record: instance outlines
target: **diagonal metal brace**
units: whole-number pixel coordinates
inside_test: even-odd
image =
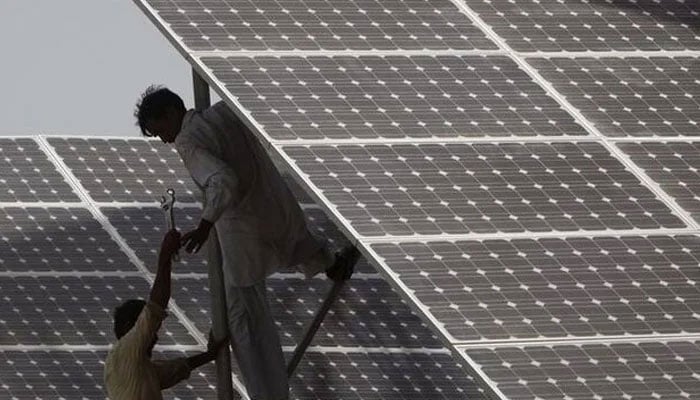
[[[346,281],[347,280],[342,280],[336,281],[327,293],[325,298],[320,308],[316,313],[312,322],[308,327],[302,341],[297,346],[290,361],[287,366],[287,373],[288,377],[291,377],[304,354],[324,319],[327,313],[340,292]]]

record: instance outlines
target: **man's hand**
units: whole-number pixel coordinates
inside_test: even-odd
[[[210,329],[207,347],[207,352],[215,356],[222,347],[228,343],[229,343],[229,339],[228,335],[221,339],[217,341],[214,337],[212,329],[211,331]]]
[[[213,225],[211,222],[202,219],[199,225],[196,229],[189,232],[184,235],[181,240],[183,245],[188,253],[197,253],[201,248],[206,241],[209,235],[209,233]]]
[[[180,247],[181,236],[179,232],[173,229],[167,232],[161,244],[160,252],[160,256],[166,259],[171,259],[173,254],[177,253]]]
[[[187,360],[187,364],[190,369],[190,371],[216,359],[217,354],[222,347],[223,346],[229,343],[229,337],[227,336],[222,339],[218,340],[218,341],[214,339],[213,333],[210,329],[209,336],[209,340],[207,346],[207,351],[198,354],[190,357]]]

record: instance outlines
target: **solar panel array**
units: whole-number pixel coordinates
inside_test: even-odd
[[[699,4],[693,1],[428,0],[243,2],[227,0],[135,0],[137,4],[192,65],[261,138],[348,237],[356,241],[368,259],[420,317],[489,396],[502,399],[693,398],[700,384],[696,345],[700,326],[698,239],[697,137],[700,133]]]
[[[2,203],[0,261],[0,363],[0,398],[106,398],[102,376],[104,359],[113,340],[112,309],[129,298],[145,298],[152,282],[157,249],[164,234],[165,218],[157,203],[166,188],[173,186],[181,202],[174,211],[179,228],[186,231],[197,224],[201,206],[186,170],[171,148],[150,139],[32,138],[2,138],[2,152],[13,155],[8,163],[25,171],[39,171],[48,181],[30,175],[25,186],[39,193],[47,187],[56,189],[51,197],[25,197]],[[442,394],[443,398],[484,397],[473,377],[464,374],[461,361],[454,359],[426,323],[401,299],[364,258],[358,264],[356,276],[333,307],[291,383],[293,399],[327,399],[333,392],[344,398],[413,398],[416,393]],[[210,298],[205,257],[182,254],[182,261],[175,266],[174,290],[169,315],[160,332],[156,358],[177,357],[203,349],[210,326]],[[269,279],[268,294],[286,354],[290,355],[330,287],[324,277],[308,280],[295,270],[285,270]],[[288,183],[299,198],[312,231],[336,249],[348,241],[319,207],[287,176]],[[187,399],[216,399],[214,365],[207,365],[193,374],[190,380],[166,392],[166,397]],[[8,167],[0,173],[3,182],[10,182],[17,172]],[[2,194],[19,191],[8,185]],[[32,159],[21,165],[24,156]]]

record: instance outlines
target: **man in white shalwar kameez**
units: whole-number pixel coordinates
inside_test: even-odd
[[[198,251],[209,238],[208,259],[210,264],[220,264],[223,276],[231,343],[249,395],[254,400],[280,400],[288,398],[288,384],[284,359],[277,330],[266,299],[265,279],[281,267],[298,266],[308,278],[324,271],[333,280],[348,279],[359,254],[351,245],[333,257],[325,245],[309,233],[302,210],[266,152],[250,131],[222,101],[203,111],[186,110],[180,97],[165,88],[150,87],[141,98],[135,113],[143,133],[148,136],[158,136],[165,142],[174,144],[192,178],[203,194],[203,209],[199,226],[182,237],[187,252]]]

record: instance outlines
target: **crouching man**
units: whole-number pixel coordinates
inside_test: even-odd
[[[171,271],[172,257],[180,247],[181,234],[173,230],[166,234],[160,249],[157,274],[148,301],[136,299],[128,300],[114,310],[114,330],[117,340],[108,355],[105,365],[104,378],[108,395],[111,400],[162,400],[161,390],[166,389],[188,378],[192,370],[215,359],[219,348],[228,342],[228,338],[215,342],[210,332],[207,352],[193,356],[160,361],[151,360],[152,350],[158,339],[157,333],[166,315],[165,310],[170,299],[171,287]]]

